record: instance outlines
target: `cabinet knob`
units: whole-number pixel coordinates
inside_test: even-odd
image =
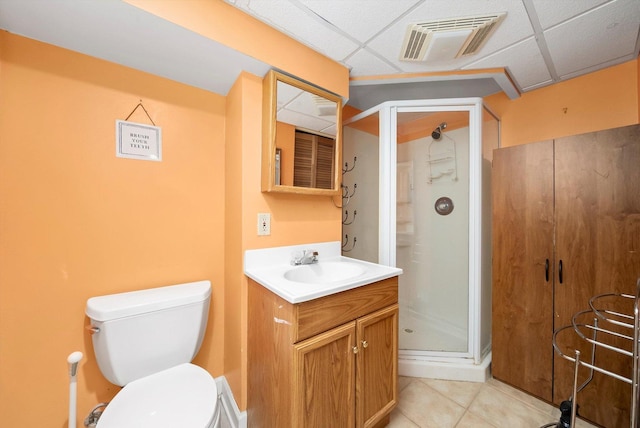
[[[359,350],[357,346],[354,346],[352,349],[354,354],[357,354]]]
[[[367,341],[365,340],[362,341],[362,346],[363,348],[367,348],[369,345]]]

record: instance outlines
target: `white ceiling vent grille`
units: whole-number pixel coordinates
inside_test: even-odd
[[[401,54],[400,60],[407,61],[432,61],[452,59],[473,54],[477,51],[505,17],[507,13],[499,13],[490,15],[437,20],[413,24],[408,26]]]
[[[334,101],[328,100],[321,96],[316,95],[312,95],[313,102],[316,108],[316,113],[320,116],[335,116],[336,114],[337,105]]]

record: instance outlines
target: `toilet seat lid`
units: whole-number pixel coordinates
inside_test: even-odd
[[[217,402],[217,389],[215,381],[207,371],[192,364],[183,364],[173,368],[139,379],[128,384],[116,395],[106,408],[99,420],[97,428],[173,428],[177,427],[192,428],[208,428],[213,419]]]

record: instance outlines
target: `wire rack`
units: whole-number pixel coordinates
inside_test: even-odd
[[[640,279],[637,280],[635,295],[620,293],[609,293],[593,296],[589,301],[589,309],[574,314],[572,318],[572,324],[558,329],[553,334],[553,346],[555,350],[561,357],[574,363],[574,375],[571,416],[571,427],[575,427],[575,422],[577,406],[577,394],[592,380],[594,371],[607,375],[631,385],[630,428],[639,428],[639,412],[638,405],[640,401],[638,382],[640,375],[640,370],[638,357],[640,348],[639,323]],[[627,377],[600,367],[594,363],[596,351],[600,347],[605,348],[628,357],[632,359],[632,377]],[[592,347],[591,358],[589,362],[581,360],[580,351],[576,349],[573,357],[561,351],[557,343],[558,333],[568,329],[573,329],[580,338],[590,343]],[[612,301],[633,302],[632,313],[628,313],[607,309]],[[628,350],[605,343],[601,339],[607,337],[619,338],[630,345]],[[590,376],[582,385],[578,386],[578,369],[582,365],[590,370]],[[593,321],[589,323],[579,322],[588,314],[593,314]]]

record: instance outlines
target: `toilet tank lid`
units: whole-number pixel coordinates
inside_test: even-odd
[[[194,282],[122,293],[93,297],[87,300],[86,315],[93,320],[102,322],[159,310],[201,302],[210,297],[211,293],[211,285],[209,280]]]

